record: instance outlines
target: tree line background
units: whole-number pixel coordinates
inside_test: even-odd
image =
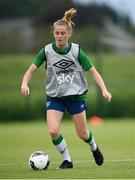
[[[46,44],[53,41],[52,26],[53,22],[61,18],[66,10],[72,7],[76,8],[78,12],[77,16],[73,19],[75,23],[74,33],[70,41],[72,41],[80,44],[82,49],[86,52],[102,76],[113,95],[113,101],[109,104],[105,102],[90,76],[88,79],[89,87],[90,91],[88,93],[87,107],[88,117],[95,115],[99,115],[105,117],[135,117],[135,78],[134,80],[135,74],[134,68],[135,64],[135,58],[134,51],[130,52],[125,49],[116,54],[116,52],[120,47],[116,46],[116,47],[100,44],[100,37],[108,35],[105,26],[109,27],[108,22],[116,30],[115,26],[121,28],[120,35],[124,32],[128,32],[133,40],[134,42],[135,28],[128,16],[120,14],[110,7],[105,5],[89,4],[88,6],[84,6],[77,4],[70,0],[0,0],[0,78],[0,113],[1,111],[0,121],[24,119],[36,119],[44,116],[45,104],[44,80],[45,78],[44,66],[35,74],[30,84],[31,90],[31,95],[28,97],[22,97],[20,91],[21,81],[25,71],[32,62],[37,52]]]
[[[135,28],[128,16],[120,14],[110,7],[106,5],[91,4],[87,6],[83,6],[79,4],[75,4],[72,0],[11,0],[0,0],[0,41],[4,42],[0,47],[0,53],[4,53],[9,52],[9,53],[24,52],[34,52],[40,47],[49,42],[53,40],[52,35],[50,31],[52,24],[58,19],[62,17],[64,12],[68,9],[72,7],[76,8],[78,12],[77,16],[74,19],[75,25],[75,33],[72,40],[77,42],[81,44],[84,49],[88,51],[90,47],[91,52],[95,52],[97,40],[99,36],[106,33],[104,30],[104,24],[106,20],[108,20],[113,23],[121,27],[135,36]],[[14,41],[14,46],[12,46],[12,41]],[[105,48],[105,50],[110,50],[110,48]],[[14,29],[12,28],[14,23]],[[77,31],[78,35],[75,35]]]

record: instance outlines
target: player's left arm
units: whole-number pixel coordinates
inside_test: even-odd
[[[103,80],[101,76],[97,71],[95,67],[93,65],[90,59],[84,52],[80,47],[79,56],[79,61],[81,65],[85,71],[89,71],[92,75],[94,79],[100,88],[102,92],[102,94],[107,100],[109,102],[111,101],[112,97],[111,93],[108,91]]]
[[[96,81],[96,82],[100,88],[102,92],[102,95],[106,98],[108,102],[110,102],[112,98],[112,94],[108,91],[104,82],[101,76],[98,72],[94,66],[90,68],[89,71],[92,75],[94,80]]]

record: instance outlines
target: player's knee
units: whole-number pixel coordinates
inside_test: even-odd
[[[88,139],[88,135],[87,132],[84,132],[77,135],[79,136],[82,140],[84,140]]]
[[[58,137],[59,136],[59,132],[55,129],[51,129],[53,130],[49,130],[51,131],[49,132],[52,138],[54,139]]]

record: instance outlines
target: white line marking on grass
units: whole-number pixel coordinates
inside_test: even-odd
[[[105,160],[105,162],[131,162],[135,161],[135,159],[128,158],[126,159],[115,159]],[[89,163],[90,161],[91,160],[86,160],[84,161],[73,161],[76,163],[84,163],[82,162],[86,163]]]
[[[127,158],[125,159],[110,159],[104,161],[106,162],[134,162],[135,160],[135,159]],[[22,165],[23,164],[27,164],[25,163],[0,163],[1,168],[3,166],[16,166],[20,164]],[[72,161],[76,164],[83,163],[88,163],[93,162],[95,161],[89,160],[85,160],[79,161],[81,160],[75,160],[77,161]],[[59,161],[52,161],[51,164],[58,164],[61,162]]]
[[[131,162],[135,161],[135,159],[128,158],[126,159],[118,159],[106,160],[109,162]]]
[[[130,158],[126,159],[115,159],[105,160],[105,162],[131,162],[135,161],[135,159],[131,159]],[[74,164],[85,163],[89,163],[93,161],[89,160],[83,160],[81,161],[77,160],[72,162],[76,163]],[[18,165],[18,163],[1,163],[0,166],[14,166]],[[51,164],[57,164],[61,162],[59,161],[55,161],[51,162]],[[25,163],[20,163],[23,164],[27,164]]]
[[[128,158],[126,159],[115,159],[105,160],[105,162],[134,162],[135,160],[135,159]],[[87,163],[92,162],[92,160],[81,160],[83,161],[75,160],[77,161],[72,161],[77,164],[78,163]],[[56,164],[60,162],[58,161],[54,161],[56,162],[52,162],[52,164]],[[93,161],[93,162],[94,162],[95,161]]]

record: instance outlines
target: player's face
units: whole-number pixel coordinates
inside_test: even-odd
[[[68,30],[66,25],[56,25],[54,28],[54,36],[56,43],[57,47],[60,48],[66,48],[68,45],[68,39],[70,38],[71,34]]]

